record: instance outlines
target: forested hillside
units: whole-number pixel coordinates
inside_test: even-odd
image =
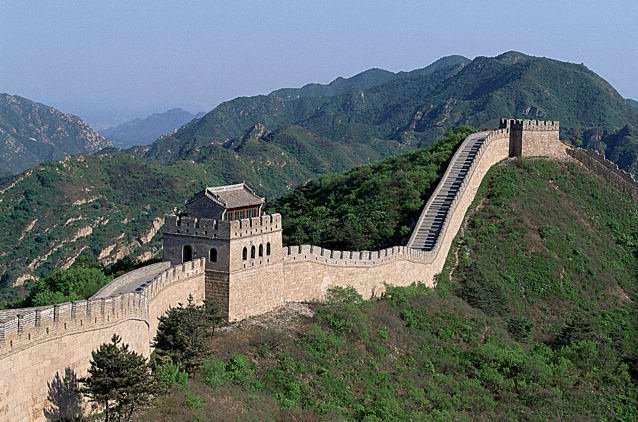
[[[315,315],[275,315],[211,337],[212,352],[189,378],[164,373],[163,381],[171,387],[167,396],[162,396],[138,420],[159,421],[200,419],[293,420],[636,420],[638,412],[638,205],[576,164],[538,159],[501,163],[489,171],[448,256],[446,265],[434,290],[419,286],[389,289],[385,297],[366,302],[349,290],[334,290],[326,304],[311,306]],[[397,168],[393,159],[382,165],[354,171],[342,179],[345,191],[355,174],[362,185],[379,186],[374,180],[422,171],[413,156]],[[402,200],[386,204],[391,215],[412,214],[414,197],[395,195],[394,190],[413,189],[411,178],[397,177],[388,195]],[[339,183],[317,183],[311,196],[299,188],[299,198],[328,198]],[[285,201],[283,220],[290,216],[302,221],[307,204],[294,208],[294,201]],[[336,196],[330,204],[340,209],[359,206],[357,196]],[[353,227],[359,238],[367,238],[367,227]],[[312,237],[312,232],[296,234]]]
[[[442,176],[457,146],[473,131],[469,128],[463,127],[451,131],[429,148],[405,154],[351,170],[343,174],[324,176],[300,187],[268,204],[268,211],[282,213],[284,243],[289,245],[312,244],[335,250],[376,250],[406,243],[427,200]]]
[[[233,147],[246,131],[258,123],[268,134],[293,125],[339,143],[366,144],[375,139],[412,146],[427,145],[450,128],[465,124],[477,127],[495,127],[502,116],[537,119],[561,120],[562,133],[567,139],[587,145],[597,140],[596,133],[617,131],[627,124],[638,124],[638,111],[607,82],[584,66],[545,58],[529,56],[516,52],[509,52],[496,57],[478,57],[471,61],[459,56],[442,58],[426,68],[394,74],[378,70],[371,70],[345,80],[339,79],[328,85],[312,85],[297,89],[277,90],[268,95],[238,98],[222,104],[198,120],[184,127],[171,136],[158,140],[145,155],[149,158],[170,162],[179,159],[203,160],[216,149]]]

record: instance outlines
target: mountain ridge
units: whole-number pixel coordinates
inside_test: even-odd
[[[78,116],[60,111],[50,106],[16,95],[0,93],[0,175],[15,174],[44,161],[62,159],[66,155],[95,153],[103,148],[111,146],[110,142],[94,130]]]
[[[145,158],[167,162],[191,158],[191,152],[205,146],[221,146],[241,137],[248,128],[260,122],[273,130],[288,125],[300,126],[323,137],[339,142],[365,142],[370,139],[381,139],[403,145],[426,146],[449,128],[465,124],[477,127],[493,127],[502,116],[536,119],[561,120],[562,135],[573,143],[589,128],[603,128],[609,132],[617,130],[629,123],[638,124],[638,109],[631,100],[624,99],[608,82],[583,65],[510,51],[494,57],[479,56],[471,61],[460,56],[445,57],[422,69],[394,73],[372,68],[347,79],[336,79],[327,85],[311,84],[295,89],[276,90],[267,95],[239,98],[222,103],[197,121],[181,128],[172,135],[158,140],[145,152]],[[586,146],[591,139],[583,139]]]

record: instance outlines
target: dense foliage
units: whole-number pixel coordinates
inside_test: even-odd
[[[187,306],[180,304],[176,307],[172,307],[163,315],[159,319],[158,329],[153,344],[156,361],[163,363],[171,363],[182,369],[191,372],[200,366],[202,360],[209,351],[209,344],[206,338],[213,333],[214,325],[217,321],[214,312],[205,305],[198,306],[194,304],[192,297],[189,297]]]
[[[26,306],[41,306],[79,300],[88,298],[94,294],[102,287],[111,282],[111,277],[105,275],[101,269],[82,265],[77,265],[65,270],[57,270],[38,280],[33,286],[26,301]]]
[[[464,127],[449,131],[447,135],[430,148],[406,154],[352,170],[343,174],[325,176],[309,183],[278,199],[268,206],[271,212],[281,212],[284,228],[284,244],[314,244],[337,250],[373,250],[405,243],[411,232],[426,200],[442,176],[456,148],[464,138],[473,131]]]
[[[316,307],[314,317],[291,328],[245,328],[213,337],[214,357],[206,359],[197,375],[165,397],[139,419],[152,421],[196,418],[273,420],[277,419],[388,420],[635,420],[638,416],[638,373],[636,365],[638,342],[638,205],[577,165],[540,160],[501,164],[490,170],[469,213],[467,225],[456,240],[436,289],[415,286],[389,289],[384,299],[365,302],[352,289],[334,289],[327,303]]]
[[[638,225],[638,204],[607,186],[599,179],[585,174],[574,164],[560,164],[538,160],[518,165],[499,166],[492,170],[482,185],[477,201],[481,206],[470,219],[466,232],[458,240],[458,262],[453,272],[451,285],[457,295],[486,313],[503,319],[514,337],[539,339],[552,344],[567,344],[579,340],[594,341],[599,350],[629,364],[638,373]]]
[[[238,98],[221,104],[202,118],[185,126],[176,133],[155,142],[146,155],[151,158],[171,162],[178,159],[204,160],[212,150],[226,148],[256,124],[263,124],[268,131],[275,134],[292,126],[300,126],[312,134],[338,143],[367,144],[374,139],[382,139],[394,143],[424,146],[430,143],[450,128],[465,124],[477,127],[494,127],[502,117],[560,120],[564,135],[573,140],[578,138],[572,131],[579,130],[585,137],[584,142],[596,141],[596,134],[587,130],[617,130],[628,123],[638,124],[638,110],[618,94],[611,85],[583,65],[529,56],[513,51],[494,57],[478,57],[471,61],[459,56],[445,57],[422,69],[394,74],[373,69],[348,79],[337,80],[328,86],[313,85],[298,89],[277,90],[268,95]]]

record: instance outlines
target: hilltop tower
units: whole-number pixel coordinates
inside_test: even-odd
[[[558,121],[524,120],[520,119],[504,118],[500,120],[499,129],[508,129],[510,134],[509,143],[509,157],[519,157],[546,156],[549,151],[555,151],[559,141],[559,133],[560,125]]]
[[[224,319],[232,319],[237,309],[242,308],[242,295],[260,295],[260,291],[250,292],[231,289],[234,278],[240,277],[244,280],[254,278],[273,277],[283,279],[282,234],[280,214],[263,215],[264,198],[258,196],[249,186],[241,184],[207,188],[199,192],[186,202],[186,215],[168,215],[165,220],[163,243],[164,260],[170,261],[173,266],[201,257],[206,257],[205,284],[205,298],[216,305]]]

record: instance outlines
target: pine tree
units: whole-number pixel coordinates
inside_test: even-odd
[[[155,352],[161,361],[168,358],[181,367],[191,373],[200,366],[203,359],[210,351],[209,338],[218,319],[210,306],[196,306],[193,302],[193,298],[189,297],[186,308],[180,303],[178,307],[170,308],[167,313],[159,318],[158,331],[154,341]]]
[[[93,351],[88,376],[80,380],[82,393],[102,408],[106,422],[115,421],[130,421],[133,413],[137,409],[149,403],[155,389],[155,382],[146,358],[140,354],[130,350],[128,344],[122,344],[119,336],[113,335],[111,343],[102,344],[97,350]]]

